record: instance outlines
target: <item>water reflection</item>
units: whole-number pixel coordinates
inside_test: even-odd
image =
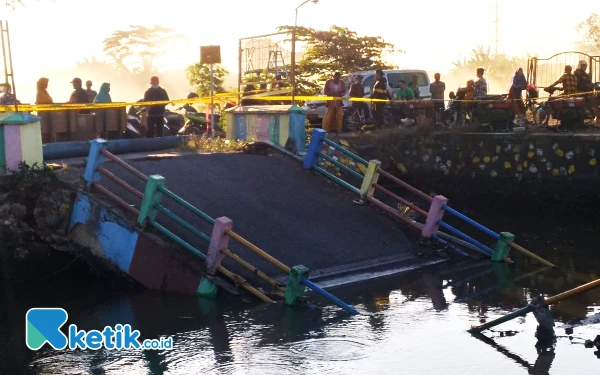
[[[556,331],[567,329],[574,331],[558,337],[555,344],[543,347],[535,338],[536,322],[533,316],[518,318],[475,337],[465,332],[471,325],[496,318],[525,305],[536,295],[551,296],[592,280],[600,264],[600,255],[595,252],[588,237],[578,236],[584,229],[578,228],[572,234],[579,242],[575,244],[556,241],[550,244],[519,234],[520,238],[529,239],[523,245],[531,249],[547,249],[543,256],[560,267],[549,269],[513,253],[514,264],[493,264],[488,261],[458,263],[335,289],[335,294],[360,310],[361,315],[353,317],[313,295],[304,306],[293,308],[276,305],[242,305],[223,296],[217,301],[151,292],[115,294],[116,288],[108,288],[102,283],[92,285],[76,278],[68,284],[49,283],[22,291],[13,290],[2,283],[0,298],[5,309],[0,309],[0,374],[162,374],[403,374],[431,373],[466,374],[588,374],[598,363],[595,349],[584,349],[583,342],[600,334],[600,290],[593,290],[550,307],[557,324]],[[24,343],[23,320],[27,309],[36,306],[61,306],[69,311],[69,323],[75,323],[82,329],[96,329],[119,323],[129,323],[146,338],[174,336],[174,351],[72,351],[58,352],[46,349],[36,352],[26,350]]]

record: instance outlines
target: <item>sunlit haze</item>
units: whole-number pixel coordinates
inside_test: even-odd
[[[71,91],[70,80],[79,75],[84,81],[91,78],[97,91],[103,79],[100,73],[74,71],[75,62],[94,57],[103,61],[102,41],[114,31],[132,25],[172,27],[190,39],[160,60],[162,71],[179,70],[176,74],[161,78],[171,97],[184,97],[191,89],[185,78],[185,67],[198,61],[200,45],[220,45],[223,63],[231,73],[226,86],[237,86],[238,39],[276,32],[276,26],[293,25],[295,9],[302,1],[261,0],[224,2],[179,0],[164,1],[150,0],[107,0],[99,2],[84,0],[23,0],[25,6],[12,11],[3,8],[1,18],[9,21],[14,71],[18,96],[22,102],[33,102],[35,97],[35,83],[40,76],[50,77],[49,92],[57,102],[66,101]],[[350,28],[361,35],[380,36],[406,53],[391,56],[391,62],[403,68],[426,69],[432,77],[435,71],[442,72],[445,82],[455,82],[444,74],[453,67],[452,62],[469,55],[472,49],[481,46],[495,48],[491,20],[494,0],[464,0],[456,1],[424,0],[413,2],[367,2],[355,0],[321,0],[316,4],[310,2],[299,8],[297,25],[327,30],[332,24]],[[600,2],[566,4],[553,0],[544,2],[532,1],[504,0],[503,5],[500,52],[518,56],[534,55],[545,57],[574,48],[574,43],[581,39],[574,27],[592,12],[600,12]],[[145,88],[120,87],[118,82],[111,82],[111,93],[115,101],[134,101],[140,98]]]

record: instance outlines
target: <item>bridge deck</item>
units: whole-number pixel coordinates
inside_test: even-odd
[[[397,223],[372,207],[355,205],[352,201],[354,196],[312,172],[304,170],[299,162],[279,153],[267,156],[247,154],[198,154],[181,156],[166,160],[141,160],[128,162],[146,175],[159,174],[166,178],[167,188],[201,210],[214,218],[226,216],[233,220],[233,230],[289,266],[302,264],[313,270],[322,269],[397,255],[403,259],[417,259],[417,252],[423,252]],[[163,198],[163,205],[210,236],[212,227],[170,199]],[[207,244],[159,212],[158,221],[188,242],[206,252]],[[274,276],[282,273],[232,240],[230,248],[259,268]],[[143,191],[143,183],[118,166],[108,162],[107,168],[129,183]],[[121,193],[122,197],[139,207],[138,198],[128,198],[129,193]],[[103,183],[113,191],[123,191],[118,187],[114,187],[107,178],[103,178]],[[240,271],[230,258],[223,261],[227,266]]]

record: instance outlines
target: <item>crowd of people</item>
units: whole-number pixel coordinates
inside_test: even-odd
[[[103,103],[112,103],[112,99],[110,93],[110,83],[106,82],[102,83],[98,92],[92,89],[93,85],[92,80],[87,80],[85,90],[81,78],[75,78],[70,82],[74,88],[67,103],[76,104]],[[152,105],[147,108],[147,115],[148,137],[158,137],[162,136],[162,130],[164,114],[166,109],[166,105]],[[150,80],[151,87],[145,91],[143,102],[166,101],[170,100],[166,90],[159,85],[159,77],[153,76]],[[49,78],[43,77],[37,81],[37,90],[35,104],[38,105],[55,104],[52,98],[48,92]],[[8,83],[4,85],[4,92],[0,99],[0,105],[6,105],[21,104],[12,91],[12,86]],[[90,114],[90,109],[80,109],[79,114]]]
[[[389,100],[399,101],[419,99],[420,95],[417,75],[413,75],[411,83],[401,80],[393,93],[388,88],[386,77],[382,70],[376,70],[375,77],[375,83],[370,93],[370,98],[379,100],[370,103],[375,126],[379,127],[384,125],[385,106]],[[563,95],[568,96],[582,94],[590,104],[595,116],[594,123],[600,125],[600,103],[597,96],[588,94],[593,90],[593,84],[590,76],[587,72],[587,64],[586,60],[580,60],[574,73],[571,65],[565,66],[564,73],[558,80],[547,88],[552,88],[559,84],[563,85]],[[324,86],[324,95],[341,99],[327,101],[327,109],[323,122],[323,129],[329,132],[341,132],[344,114],[342,97],[346,96],[346,85],[343,80],[340,72],[336,72],[331,79],[327,80]],[[489,99],[487,82],[484,77],[485,71],[482,67],[475,70],[477,79],[468,80],[465,87],[449,92],[449,99],[455,101],[454,105],[466,107],[470,105],[468,101],[476,101]],[[518,68],[515,73],[506,98],[515,102],[515,112],[518,124],[523,124],[525,120],[525,105],[523,99],[523,91],[527,89],[537,92],[536,88],[528,82],[522,68]],[[435,122],[439,124],[444,107],[446,84],[442,82],[440,73],[436,73],[430,87],[431,98],[434,102]],[[357,75],[349,91],[349,98],[364,98],[365,94],[362,84],[362,76]],[[367,102],[354,100],[352,104],[353,108],[360,110],[365,114],[369,114]]]

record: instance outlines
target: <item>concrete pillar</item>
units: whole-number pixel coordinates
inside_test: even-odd
[[[158,188],[166,186],[166,182],[165,178],[159,175],[152,175],[149,176],[145,186],[143,199],[140,206],[140,210],[138,218],[138,225],[146,225],[147,219],[154,220],[157,214],[156,204],[160,204],[163,195]]]
[[[493,255],[492,256],[491,260],[495,262],[500,262],[504,261],[504,259],[508,257],[510,250],[510,245],[514,240],[515,236],[508,232],[501,232]]]
[[[305,287],[302,283],[302,278],[308,278],[309,273],[309,269],[302,265],[298,265],[291,268],[288,278],[285,292],[284,293],[284,302],[286,305],[293,306],[298,304],[300,298],[304,295]]]
[[[86,166],[82,178],[86,181],[88,190],[90,189],[92,184],[100,181],[101,177],[100,173],[97,170],[98,165],[106,161],[106,157],[100,152],[107,147],[107,141],[103,139],[96,139],[90,142],[90,148],[88,156],[86,159]]]
[[[9,173],[11,171],[18,171],[20,164],[24,162],[29,166],[43,167],[42,139],[41,128],[41,118],[23,113],[6,112],[0,114],[0,175]]]
[[[229,245],[229,237],[226,233],[227,230],[231,230],[233,224],[232,220],[226,217],[220,217],[215,220],[208,249],[206,261],[208,275],[215,275],[217,269],[221,264],[224,254],[221,250],[226,249]]]
[[[440,195],[436,195],[433,199],[430,206],[426,220],[425,224],[422,229],[422,233],[421,233],[424,238],[430,238],[437,233],[438,229],[438,221],[442,219],[444,211],[442,207],[448,203],[448,199]]]
[[[361,186],[360,191],[361,201],[364,201],[373,196],[374,189],[373,185],[377,183],[379,175],[378,171],[381,164],[381,162],[377,160],[370,160]]]

